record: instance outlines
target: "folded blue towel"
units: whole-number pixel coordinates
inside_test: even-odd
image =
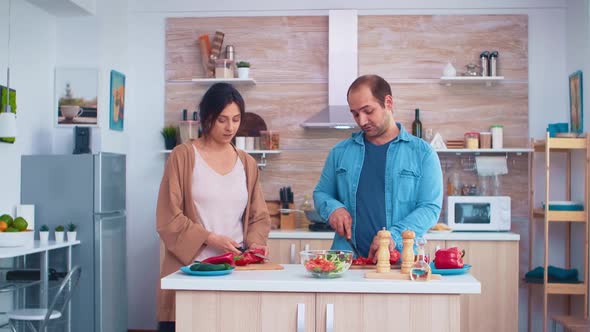
[[[579,283],[582,282],[578,280],[578,269],[564,269],[549,265],[548,270],[548,281],[551,283]],[[543,267],[539,266],[525,274],[525,281],[533,283],[543,283],[544,269]]]

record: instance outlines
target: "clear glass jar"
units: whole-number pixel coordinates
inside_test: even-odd
[[[465,147],[468,149],[478,149],[479,147],[479,133],[475,132],[466,132],[464,135]]]
[[[423,238],[416,238],[417,252],[417,258],[413,266],[410,270],[410,276],[411,280],[416,281],[426,281],[430,279],[431,269],[429,265],[427,256],[426,255],[426,250],[425,246],[427,241]]]
[[[491,149],[492,147],[492,133],[490,132],[481,132],[479,133],[480,141],[480,148],[483,149]]]

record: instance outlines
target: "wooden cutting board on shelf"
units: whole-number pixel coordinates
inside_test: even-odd
[[[236,271],[242,271],[263,270],[283,270],[284,268],[282,265],[274,263],[268,262],[267,263],[259,264],[251,264],[244,266],[238,266],[236,267]]]

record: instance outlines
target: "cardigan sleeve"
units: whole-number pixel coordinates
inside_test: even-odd
[[[160,186],[157,204],[156,217],[157,231],[167,250],[175,256],[181,262],[186,265],[190,264],[197,255],[201,248],[204,244],[210,232],[204,228],[202,224],[189,219],[185,214],[184,210],[184,206],[193,202],[185,202],[185,192],[191,188],[188,182],[190,178],[187,163],[188,154],[186,146],[180,145],[174,149],[168,158]]]

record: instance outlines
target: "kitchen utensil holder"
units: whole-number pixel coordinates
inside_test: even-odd
[[[292,213],[281,213],[280,216],[280,229],[283,229],[292,230],[296,229],[296,217],[294,212],[290,212]],[[289,209],[295,209],[295,207],[294,203],[290,203],[289,205]]]

